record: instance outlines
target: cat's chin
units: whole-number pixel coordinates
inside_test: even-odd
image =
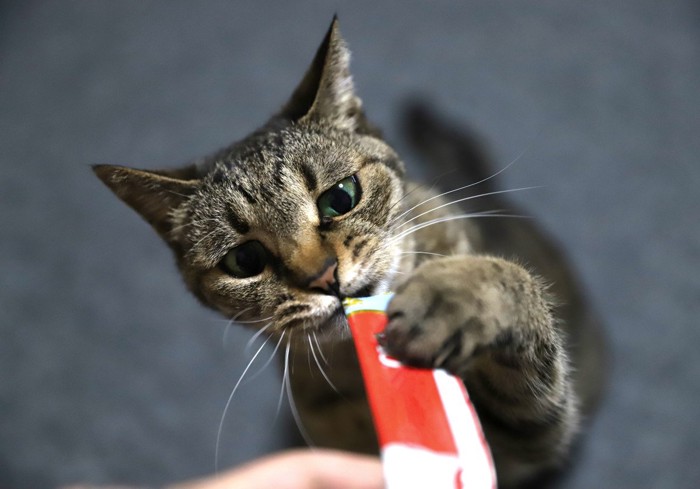
[[[342,305],[343,304],[339,304],[339,307],[332,312],[332,314],[323,321],[321,321],[316,325],[315,330],[320,336],[320,339],[337,338],[338,335],[343,336],[347,331],[347,323]]]

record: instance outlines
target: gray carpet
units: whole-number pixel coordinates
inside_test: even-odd
[[[257,126],[283,102],[305,68],[335,11],[353,51],[355,79],[369,113],[398,142],[395,115],[404,96],[420,92],[453,119],[470,123],[487,140],[500,166],[525,153],[504,176],[506,186],[543,185],[517,197],[567,248],[607,326],[615,358],[610,390],[566,488],[696,488],[700,480],[700,382],[700,327],[700,229],[697,222],[700,208],[700,8],[696,1],[545,1],[422,2],[405,0],[394,5],[366,0],[337,5],[331,2],[110,2],[104,1],[2,2],[0,11],[0,488],[40,489],[77,481],[161,484],[212,472],[217,428],[226,398],[247,361],[243,352],[249,334],[233,327],[223,339],[227,323],[200,307],[179,282],[169,253],[152,231],[92,176],[88,164],[108,162],[155,168],[178,164],[229,143]],[[234,400],[223,428],[220,463],[227,467],[288,445],[286,408],[273,425],[279,389],[277,373],[272,368],[243,389]],[[405,154],[414,174],[431,175]]]

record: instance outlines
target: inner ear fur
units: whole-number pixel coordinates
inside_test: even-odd
[[[173,170],[160,170],[156,171],[142,170],[113,165],[94,165],[93,170],[103,183],[113,191],[117,196],[138,213],[150,224],[163,239],[170,242],[169,234],[172,229],[172,214],[187,199],[191,196],[198,186],[197,171],[195,165]]]
[[[293,121],[314,121],[341,129],[362,132],[372,132],[365,120],[360,99],[356,96],[349,66],[350,60],[350,53],[340,31],[338,20],[335,16],[307,72],[280,113],[281,116]]]

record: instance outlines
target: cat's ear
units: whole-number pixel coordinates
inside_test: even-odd
[[[339,129],[363,132],[366,125],[361,100],[355,95],[353,83],[349,68],[350,53],[340,33],[338,18],[334,17],[329,29],[304,77],[281,112],[282,117],[295,121],[312,120],[327,124]]]
[[[96,165],[92,167],[96,174],[117,196],[138,213],[170,244],[172,238],[171,234],[173,213],[198,187],[196,167],[192,165],[176,170],[154,171],[139,170],[120,166],[106,165]]]

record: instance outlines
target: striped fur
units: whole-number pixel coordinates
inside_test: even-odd
[[[388,309],[390,321],[383,341],[387,350],[405,362],[423,367],[443,367],[461,376],[470,390],[493,451],[502,486],[516,485],[564,461],[579,427],[579,405],[591,406],[600,388],[592,386],[582,397],[568,364],[582,355],[567,356],[566,332],[577,331],[579,317],[570,313],[564,330],[557,325],[543,282],[515,263],[495,256],[519,256],[504,252],[522,243],[501,243],[505,231],[480,224],[485,220],[448,219],[461,211],[429,190],[405,181],[402,161],[365,118],[360,100],[355,94],[348,67],[349,53],[334,21],[312,64],[290,101],[263,127],[245,139],[181,170],[152,172],[113,166],[95,166],[96,174],[122,199],[150,223],[172,249],[187,286],[203,303],[229,317],[265,328],[265,334],[286,340],[293,347],[291,384],[305,432],[319,445],[368,452],[377,450],[363,386],[341,307],[341,297],[373,294],[392,289],[396,294]],[[350,175],[357,178],[361,194],[356,206],[341,216],[321,217],[319,196]],[[230,251],[254,239],[265,249],[263,271],[247,278],[232,276],[221,263]],[[423,135],[419,126],[410,129],[422,142],[422,151],[430,157],[459,159],[463,141],[431,132],[429,123]],[[336,289],[311,287],[322,276],[327,277],[332,263]],[[546,242],[536,230],[523,232],[527,242]],[[552,288],[574,290],[566,273],[565,282]],[[473,164],[469,154],[455,165]],[[538,271],[550,279],[546,262]]]

